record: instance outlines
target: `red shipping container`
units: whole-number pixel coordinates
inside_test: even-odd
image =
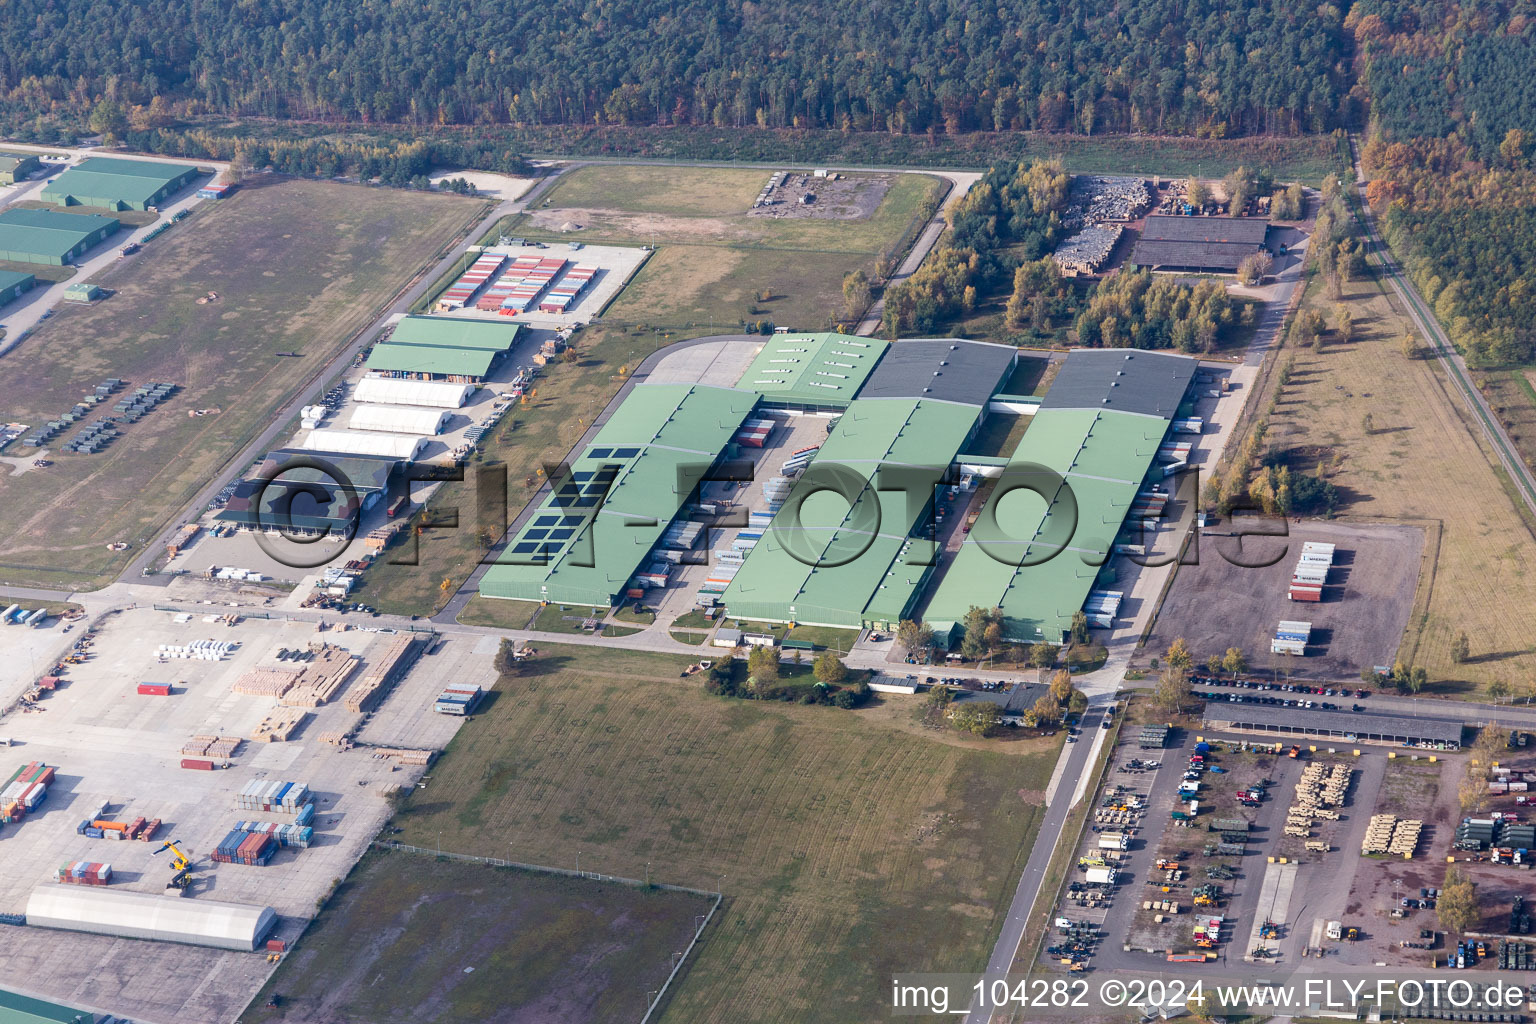
[[[1321,591],[1303,591],[1291,590],[1288,597],[1293,601],[1312,602],[1316,603],[1321,602],[1322,598]]]
[[[210,760],[186,758],[181,759],[181,767],[185,769],[208,770],[214,770],[214,762]]]
[[[283,940],[275,939],[267,940],[266,947],[267,950],[273,952],[284,952],[286,948],[286,944]]]
[[[161,824],[161,819],[151,819],[144,828],[139,837],[143,841],[151,841]]]
[[[169,696],[171,692],[170,684],[160,683],[140,683],[137,688],[137,692],[142,695],[152,695]]]

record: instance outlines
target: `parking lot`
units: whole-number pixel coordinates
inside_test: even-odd
[[[0,727],[13,744],[0,750],[0,766],[8,772],[35,759],[58,768],[44,804],[20,822],[0,826],[0,910],[20,914],[32,889],[53,884],[53,869],[74,859],[111,863],[114,888],[160,894],[171,874],[167,856],[153,853],[165,839],[177,839],[195,863],[191,897],[272,906],[280,916],[277,936],[294,939],[335,880],[344,877],[391,812],[385,793],[394,786],[412,786],[423,771],[377,755],[367,746],[344,750],[320,739],[323,733],[356,731],[364,744],[441,748],[464,720],[431,713],[430,702],[445,681],[491,685],[493,648],[477,636],[442,640],[369,717],[350,711],[338,699],[310,710],[290,742],[251,742],[252,729],[277,706],[275,697],[235,693],[233,683],[251,668],[284,666],[275,656],[280,647],[298,651],[322,640],[362,657],[363,670],[390,637],[361,629],[316,631],[315,624],[249,618],[231,626],[217,619],[136,608],[106,617],[92,649],[111,652],[65,667],[64,682],[32,712],[10,714]],[[0,955],[27,976],[52,978],[47,992],[158,1018],[229,1019],[266,973],[247,969],[258,957],[34,929],[2,928]],[[282,848],[266,867],[210,863],[209,853],[236,821],[261,815],[234,809],[234,795],[251,779],[303,781],[317,794],[313,844],[307,849]],[[105,803],[111,820],[163,819],[153,842],[110,841],[77,834],[77,826]],[[227,770],[195,771],[181,768],[182,748],[195,734],[244,737]],[[206,638],[239,645],[222,661],[160,660],[160,645],[185,645]],[[170,683],[172,696],[146,696],[135,692],[139,682]],[[121,997],[109,988],[112,980],[126,981],[124,959],[144,984],[127,984]],[[165,947],[190,966],[166,970]],[[121,951],[122,942],[134,942],[132,957]]]
[[[1288,537],[1234,537],[1226,520],[1201,531],[1197,565],[1181,565],[1146,645],[1148,650],[1163,651],[1178,637],[1184,637],[1198,664],[1234,645],[1244,652],[1252,669],[1288,678],[1324,680],[1357,680],[1362,667],[1392,665],[1410,613],[1418,577],[1423,534],[1417,527],[1266,520],[1265,528],[1288,530]],[[1287,588],[1303,541],[1335,543],[1335,559],[1320,603],[1290,601]],[[1309,621],[1314,626],[1305,657],[1270,654],[1270,642],[1281,620]],[[1244,569],[1237,562],[1261,566]]]
[[[1433,895],[1445,877],[1445,854],[1461,815],[1456,795],[1465,756],[1300,742],[1292,758],[1291,744],[1207,732],[1193,725],[1172,728],[1163,748],[1142,749],[1136,727],[1125,727],[1078,849],[1043,962],[1058,969],[1165,971],[1169,953],[1211,952],[1224,970],[1253,970],[1242,961],[1296,966],[1319,955],[1346,966],[1425,964],[1433,952],[1443,965],[1448,945],[1434,912]],[[1478,882],[1484,933],[1504,934],[1515,896],[1525,891],[1516,869],[1484,858],[1465,866]],[[1412,859],[1362,856],[1361,849],[1372,816],[1381,813],[1424,822]],[[1354,695],[1306,694],[1293,690],[1225,687],[1236,692],[1359,703]],[[1196,939],[1195,924],[1216,914],[1223,918],[1218,937],[1207,946]],[[1297,789],[1306,777],[1334,779],[1330,797],[1317,798],[1315,785]],[[1326,933],[1330,920],[1357,931],[1356,940],[1331,940]],[[1501,798],[1500,814],[1527,814],[1513,795]],[[1114,870],[1112,884],[1090,881],[1103,869]],[[1496,963],[1496,948],[1490,939],[1485,967]]]

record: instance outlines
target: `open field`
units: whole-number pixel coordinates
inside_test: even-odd
[[[895,970],[975,970],[984,960],[1037,820],[1057,741],[1031,740],[1001,746],[887,724],[893,701],[860,712],[705,697],[699,683],[677,680],[687,658],[546,646],[521,678],[502,681],[500,698],[451,744],[429,783],[395,819],[406,843],[564,866],[642,878],[648,863],[655,879],[725,892],[725,906],[671,1000],[666,1019],[694,1021],[878,1020],[887,977]]]
[[[889,190],[871,216],[854,219],[813,215],[782,219],[748,215],[758,192],[769,180],[769,170],[604,165],[584,167],[571,172],[528,214],[511,220],[515,233],[594,241],[722,245],[749,248],[782,248],[832,252],[876,254],[883,251],[906,232],[927,203],[939,196],[941,181],[925,175],[886,173],[867,175],[872,182],[888,184]],[[561,230],[568,222],[582,226],[578,232]]]
[[[403,852],[375,851],[368,854],[336,892],[309,931],[241,1018],[248,1022],[324,1020],[338,1024],[421,1024],[458,1021],[587,1024],[636,1021],[645,1011],[647,992],[659,989],[670,970],[672,953],[684,948],[711,901],[697,896],[446,860]],[[279,994],[277,1010],[264,1008],[272,993]]]
[[[676,216],[706,217],[730,216],[747,210],[768,178],[769,172],[755,169],[697,168],[663,166],[633,165],[588,167],[567,174],[555,189],[538,202],[538,208],[559,207],[608,209]]]
[[[174,382],[181,390],[97,455],[56,454],[48,471],[0,477],[0,535],[6,536],[0,578],[13,585],[36,584],[87,589],[105,584],[197,489],[267,423],[272,411],[314,375],[407,282],[465,229],[484,204],[458,198],[315,182],[279,180],[257,184],[195,215],[134,258],[108,269],[96,279],[116,295],[90,307],[66,307],[5,358],[0,404],[8,418],[37,425],[66,411],[100,380],[113,375],[136,385],[153,380]],[[105,545],[120,540],[131,548],[111,553]],[[197,303],[212,290],[218,300]]]
[[[1326,344],[1322,352],[1292,347],[1294,370],[1269,421],[1268,446],[1289,456],[1293,470],[1315,472],[1319,462],[1340,461],[1328,478],[1342,490],[1341,514],[1438,526],[1439,544],[1427,543],[1415,604],[1398,657],[1405,663],[1426,666],[1431,681],[1427,692],[1470,696],[1497,678],[1520,690],[1536,673],[1529,609],[1536,603],[1536,577],[1528,566],[1533,537],[1459,405],[1448,392],[1436,362],[1404,357],[1399,343],[1409,324],[1373,278],[1346,285],[1344,303],[1352,313],[1358,341]],[[1451,662],[1450,644],[1465,630],[1472,656],[1462,665]],[[1315,287],[1304,301],[1331,316],[1333,304]]]

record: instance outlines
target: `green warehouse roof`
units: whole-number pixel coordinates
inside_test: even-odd
[[[396,324],[388,342],[392,344],[407,344],[502,351],[507,351],[513,346],[521,329],[517,323],[434,316],[408,315]]]
[[[499,350],[490,350],[383,342],[374,346],[366,362],[367,369],[376,371],[484,378],[499,354]]]
[[[777,403],[845,406],[852,401],[889,346],[883,341],[834,333],[815,334],[776,334],[768,337],[736,386],[754,391]]]
[[[163,191],[180,183],[197,173],[194,166],[148,161],[92,157],[67,170],[43,189],[40,197],[46,202],[64,203],[70,197],[89,205],[91,200],[116,200],[138,207],[152,203]]]
[[[732,389],[678,384],[643,384],[635,387],[579,456],[572,459],[570,473],[525,524],[481,581],[480,594],[489,597],[604,606],[624,591],[693,491],[695,485],[757,403],[757,395]]]
[[[860,488],[852,501],[837,493],[815,493],[801,504],[800,525],[792,529],[778,517],[751,551],[722,598],[732,616],[856,628],[864,623],[892,623],[905,616],[927,580],[931,567],[907,562],[927,553],[926,543],[907,553],[918,522],[905,491],[879,488],[901,486],[895,479],[881,480],[881,467],[929,467],[942,473],[971,435],[982,412],[980,405],[913,398],[883,398],[855,400],[840,418],[807,471],[797,482],[785,507],[792,508],[802,493],[825,486],[817,474],[835,466],[851,472],[849,483]]]
[[[1005,636],[1012,640],[1058,642],[1093,587],[1128,510],[1143,481],[1197,365],[1193,358],[1168,354],[1113,350],[1072,352],[1057,379],[1072,384],[1059,395],[1054,383],[1009,462],[1010,467],[1047,466],[1071,488],[1055,485],[1048,498],[1026,490],[996,491],[981,518],[967,537],[929,603],[925,617],[940,632],[957,624],[971,606],[1003,608]],[[996,531],[989,526],[989,517],[996,517]],[[1075,524],[1071,512],[1072,499],[1076,504]]]
[[[90,214],[76,214],[44,209],[24,209],[12,208],[0,213],[0,252],[12,259],[29,255],[62,262],[72,250],[90,240],[98,231],[115,232],[119,226],[117,219]]]
[[[28,153],[20,153],[8,151],[0,151],[0,173],[8,173],[13,172],[19,167],[27,163],[36,163],[38,159],[37,155]]]
[[[36,280],[34,274],[12,271],[0,271],[0,293],[10,292],[18,288],[25,290],[35,286]]]
[[[96,1020],[95,1013],[75,1010],[55,1003],[5,990],[0,990],[0,1024],[90,1024]]]

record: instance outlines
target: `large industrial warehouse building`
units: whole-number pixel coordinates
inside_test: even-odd
[[[1147,217],[1131,257],[1131,263],[1152,269],[1231,273],[1236,271],[1244,258],[1263,249],[1267,238],[1269,221],[1261,218],[1197,217],[1184,216],[1152,215]]]
[[[189,185],[198,174],[196,167],[153,161],[93,157],[66,171],[43,189],[40,196],[42,201],[61,206],[88,206],[120,211],[129,210],[144,211],[157,206],[166,198]]]
[[[911,554],[932,514],[932,488],[980,428],[990,399],[1012,371],[1016,352],[1003,346],[959,340],[899,342],[889,348],[850,403],[788,498],[786,507],[795,507],[810,492],[845,474],[855,495],[803,503],[798,526],[775,525],[755,546],[725,592],[723,601],[733,617],[854,628],[866,625],[888,628],[908,616],[933,572],[935,559]],[[895,477],[904,468],[930,472],[929,500],[916,508]]]
[[[477,389],[473,384],[432,381],[374,376],[369,375],[359,381],[354,394],[357,402],[449,409],[461,409]]]
[[[58,885],[34,889],[26,906],[26,924],[121,937],[151,939],[244,951],[255,950],[278,921],[272,908],[199,899],[174,899],[156,894],[87,887]]]
[[[0,213],[0,260],[59,266],[67,265],[118,231],[120,226],[116,219],[94,215],[66,213],[51,210],[10,208]]]
[[[925,616],[939,635],[952,634],[970,607],[1002,608],[1005,640],[1060,643],[1097,581],[1127,512],[1140,490],[1194,376],[1198,361],[1186,356],[1137,350],[1072,350],[1051,386],[976,525],[967,536],[928,605]],[[1049,468],[1054,478],[1032,481],[1050,491],[1048,498],[1026,492],[1010,497],[1009,482],[1028,479],[1034,467]],[[1008,499],[1008,515],[998,515],[999,504]]]
[[[224,508],[215,513],[215,520],[248,531],[278,530],[288,535],[307,536],[350,535],[362,515],[393,489],[401,487],[398,476],[403,464],[399,459],[377,455],[287,448],[271,451],[248,477],[239,481]]]
[[[642,384],[635,387],[580,455],[572,459],[571,471],[522,528],[480,582],[480,593],[488,597],[607,606],[620,597],[647,554],[652,550],[757,403],[758,395],[734,389],[682,384]]]

